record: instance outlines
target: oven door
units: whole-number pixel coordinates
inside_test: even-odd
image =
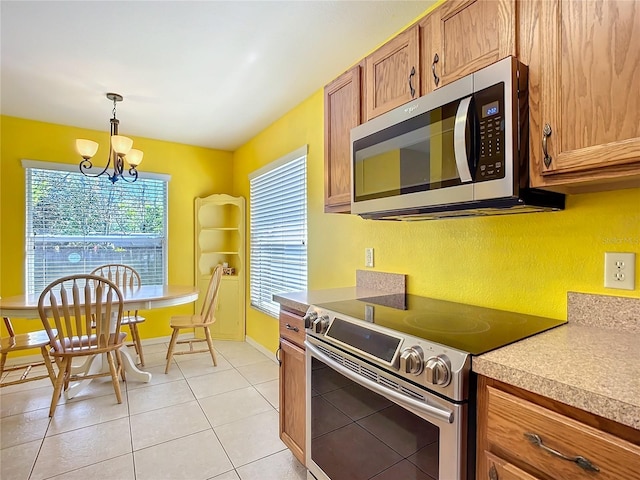
[[[308,335],[305,342],[307,379],[306,390],[306,465],[311,475],[318,480],[391,480],[404,479],[427,480],[464,480],[467,473],[467,404],[454,404],[340,349]]]

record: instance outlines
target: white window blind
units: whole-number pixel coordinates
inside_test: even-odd
[[[26,293],[37,294],[52,281],[63,276],[80,273],[88,273],[99,265],[110,263],[120,263],[132,266],[140,273],[143,284],[166,284],[167,192],[168,180],[139,178],[134,184],[121,181],[112,184],[106,177],[90,178],[61,166],[61,169],[43,168],[28,166],[37,163],[41,165],[45,162],[26,162]]]
[[[251,305],[274,317],[278,317],[279,305],[271,299],[274,294],[307,289],[307,206],[306,183],[306,146],[250,175],[250,204],[251,208],[250,235],[251,241],[250,262],[250,289]]]

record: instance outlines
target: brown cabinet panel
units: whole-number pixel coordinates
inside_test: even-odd
[[[439,86],[445,85],[461,77],[474,72],[503,58],[516,54],[516,0],[449,0],[432,13],[437,16],[438,24],[433,33],[433,42],[439,57],[435,72],[440,78]],[[429,58],[422,57],[424,62],[433,63],[433,55],[429,54]]]
[[[365,58],[366,113],[365,120],[369,120],[408,102],[413,98],[420,96],[419,31],[418,24],[399,34],[377,50]]]
[[[421,96],[431,92],[441,85],[441,80],[438,75],[440,66],[439,61],[439,56],[442,54],[439,43],[440,36],[438,32],[439,24],[439,17],[436,11],[421,19],[418,24],[419,29],[420,43],[421,85]],[[434,62],[436,55],[438,55],[438,62]]]
[[[303,347],[305,338],[305,330],[303,318],[299,315],[282,310],[280,310],[279,317],[279,331],[280,337],[284,338],[298,345],[298,346]]]
[[[531,178],[534,186],[548,187],[570,193],[630,186],[640,186],[640,94],[640,20],[640,2],[625,0],[593,1],[545,0],[540,3],[540,39],[541,89],[540,126],[550,125],[550,133],[546,140],[546,157],[542,140],[542,131],[532,132],[532,140],[540,153],[532,164]]]
[[[304,466],[305,462],[305,385],[306,371],[304,350],[284,339],[280,339],[280,371],[279,384],[280,394],[279,398],[280,428],[280,438]]]
[[[567,480],[594,478],[595,471],[579,466],[576,462],[561,458],[558,454],[553,454],[550,449],[572,458],[581,457],[585,459],[583,464],[588,463],[598,469],[596,477],[602,480],[640,479],[640,447],[587,425],[505,392],[492,387],[487,387],[486,440],[489,450],[502,458],[516,462],[525,462],[528,470],[538,472],[550,478],[561,478]],[[544,446],[533,443],[530,439],[533,435],[537,436]]]
[[[325,129],[324,198],[325,212],[342,213],[350,213],[350,203],[351,199],[350,190],[350,153],[351,149],[350,140],[350,130],[361,123],[361,66],[358,65],[343,74],[325,87],[324,92],[325,118]]]

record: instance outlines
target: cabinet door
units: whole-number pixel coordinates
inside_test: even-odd
[[[421,81],[421,89],[420,94],[425,95],[431,92],[441,85],[441,80],[438,74],[440,68],[439,61],[439,56],[441,52],[439,41],[440,41],[440,34],[438,33],[439,21],[438,9],[430,14],[421,19],[418,24],[420,41],[420,46],[419,53],[420,57],[421,73],[420,77]],[[434,62],[437,58],[438,62]]]
[[[532,132],[531,136],[541,153],[538,165],[532,165],[532,183],[536,186],[552,186],[566,184],[574,184],[585,187],[574,192],[612,188],[615,178],[623,186],[640,186],[640,77],[640,2],[625,0],[594,1],[544,0],[541,4],[541,125],[542,131]],[[588,184],[602,185],[594,188]]]
[[[432,34],[434,51],[425,50],[422,54],[422,62],[430,72],[434,66],[430,80],[434,85],[442,86],[506,57],[515,55],[516,9],[516,0],[449,0],[431,14],[437,16],[437,22],[432,20],[432,24],[435,28]]]
[[[244,340],[244,322],[240,312],[241,305],[239,280],[237,276],[223,276],[219,292],[219,298],[218,307],[214,314],[217,319],[210,329],[213,337],[217,339],[234,340],[240,341]]]
[[[350,138],[350,130],[361,123],[361,66],[358,65],[343,74],[325,87],[324,92],[325,118],[325,129],[324,198],[325,212],[342,213],[350,213],[350,203],[351,199],[350,188],[351,183]]]
[[[366,121],[379,115],[408,102],[412,99],[420,96],[419,31],[418,24],[401,33],[374,52],[365,58],[366,113]]]
[[[280,437],[300,462],[305,465],[305,455],[304,451],[305,441],[305,379],[306,375],[305,364],[305,351],[286,340],[281,338],[279,355],[280,363],[280,371],[279,384],[280,392],[279,401]]]

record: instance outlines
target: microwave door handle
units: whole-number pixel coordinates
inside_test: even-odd
[[[463,183],[471,182],[472,179],[469,167],[466,139],[466,128],[470,105],[472,97],[470,96],[460,101],[455,118],[454,131],[454,154],[457,167],[460,178]]]

